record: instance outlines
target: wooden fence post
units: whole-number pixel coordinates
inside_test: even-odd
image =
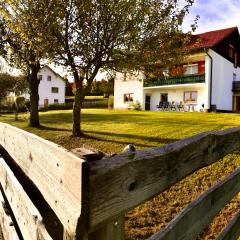
[[[116,219],[97,230],[89,234],[89,240],[114,240],[123,240],[125,239],[124,228],[124,221],[125,217],[123,216]]]

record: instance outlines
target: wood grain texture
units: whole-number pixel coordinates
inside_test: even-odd
[[[2,195],[1,190],[0,192],[0,225],[1,231],[3,235],[4,240],[19,240],[19,238],[16,231],[11,218],[5,210],[5,204],[6,204]]]
[[[240,168],[235,170],[232,174],[205,192],[196,200],[191,203],[187,208],[168,224],[166,228],[158,233],[149,238],[148,240],[195,240],[198,235],[208,226],[216,214],[240,191]]]
[[[90,234],[88,240],[123,240],[125,239],[124,226],[124,216],[123,216],[113,220],[113,221],[108,223],[104,226],[94,232]]]
[[[38,240],[39,233],[44,232],[47,237],[46,240],[51,239],[47,232],[42,224],[42,218],[39,212],[33,204],[32,202],[10,169],[4,161],[4,159],[0,158],[0,180],[4,193],[13,212],[17,223],[20,229],[22,235],[24,239],[34,240]]]
[[[217,240],[238,240],[240,236],[240,212],[238,212],[238,214],[234,217],[218,237]]]
[[[65,149],[55,144],[27,132],[4,123],[0,123],[0,144],[10,155],[24,172],[33,182],[42,194],[48,203],[55,212],[69,234],[74,239],[78,223],[81,213],[82,191],[82,164],[86,162],[72,154]]]
[[[90,180],[89,199],[88,197],[90,224],[90,231],[92,231],[104,222],[106,223],[116,216],[120,215],[138,205],[155,196],[188,175],[201,168],[212,164],[226,155],[240,147],[240,128],[235,128],[217,132],[205,132],[186,139],[181,140],[165,146],[137,152],[129,154],[122,154],[112,157],[103,159],[99,161],[90,162]]]

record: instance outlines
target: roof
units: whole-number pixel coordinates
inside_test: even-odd
[[[65,84],[66,82],[66,81],[61,75],[56,72],[50,67],[47,65],[43,65],[40,70],[43,70],[41,69],[46,68],[50,70],[55,76],[60,78]]]
[[[230,28],[218,30],[202,33],[196,35],[192,35],[190,44],[188,48],[189,49],[196,49],[211,48],[215,46],[220,42],[230,35],[232,33],[236,31],[238,32],[238,28],[236,27],[232,27]]]

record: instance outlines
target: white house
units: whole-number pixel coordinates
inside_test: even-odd
[[[192,41],[189,47],[192,54],[178,67],[178,71],[173,68],[163,70],[163,74],[156,79],[152,79],[142,73],[137,73],[133,74],[127,73],[117,73],[115,81],[114,98],[114,107],[117,109],[128,108],[131,103],[139,101],[144,110],[156,110],[156,106],[161,102],[182,103],[190,109],[199,110],[203,108],[207,110],[215,109],[221,111],[240,111],[240,80],[240,52],[240,37],[237,27],[208,32],[192,36]]]
[[[39,106],[46,106],[50,104],[60,104],[65,103],[65,91],[66,83],[64,79],[57,73],[48,66],[46,65],[39,70],[38,77],[40,79],[39,88]]]

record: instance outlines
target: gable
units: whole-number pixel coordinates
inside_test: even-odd
[[[46,65],[44,65],[40,70],[38,74],[39,75],[44,75],[46,76],[49,72],[49,75],[53,75],[57,80],[60,80],[66,84],[66,82],[63,77],[54,71],[53,69]]]
[[[211,49],[218,53],[220,55],[234,64],[236,61],[236,66],[240,67],[240,38],[239,34],[238,29],[237,27],[233,27],[231,28],[223,29],[194,35],[191,37],[191,41],[188,47],[187,47],[190,52],[202,52],[208,50],[206,49]],[[232,49],[232,53],[230,56],[230,47]]]
[[[235,31],[232,33],[223,40],[220,42],[215,46],[212,49],[220,55],[228,60],[234,64],[235,60],[236,57],[237,59],[237,66],[240,67],[240,37],[238,31]],[[232,49],[232,56],[229,55],[231,55],[230,52],[231,51],[230,48]]]

